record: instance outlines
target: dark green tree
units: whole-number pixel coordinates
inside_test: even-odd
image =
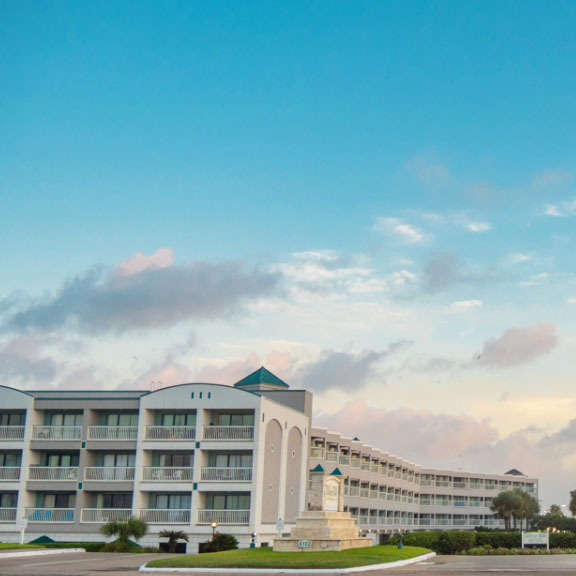
[[[564,516],[563,511],[561,506],[556,504],[552,504],[548,510],[548,514],[552,516]]]
[[[572,515],[572,516],[576,516],[576,490],[570,492],[570,498],[569,509]]]
[[[182,531],[162,530],[159,534],[160,538],[168,538],[168,548],[170,553],[175,553],[176,549],[177,541],[182,540],[188,542],[189,540],[188,535]]]
[[[116,536],[117,538],[115,547],[117,551],[124,551],[130,548],[130,539],[137,540],[145,535],[147,531],[147,523],[131,516],[127,521],[111,521],[101,527],[101,533],[107,537]]]

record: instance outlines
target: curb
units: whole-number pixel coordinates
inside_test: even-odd
[[[392,562],[339,569],[279,569],[225,568],[150,568],[145,564],[139,568],[139,572],[153,572],[164,573],[177,572],[182,573],[233,574],[324,574],[339,575],[400,567],[420,562],[437,556],[435,552],[431,552],[414,558]]]
[[[6,558],[25,557],[32,556],[51,555],[73,553],[84,553],[87,551],[82,548],[65,548],[61,549],[32,550],[28,551],[23,550],[15,552],[10,552],[0,553],[0,560]]]

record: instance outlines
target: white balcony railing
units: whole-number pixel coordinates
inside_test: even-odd
[[[0,441],[4,441],[23,440],[25,427],[23,426],[0,426]]]
[[[21,467],[0,467],[0,481],[16,481],[20,479],[20,475]]]
[[[201,481],[242,482],[250,482],[252,479],[252,468],[217,467],[203,467],[201,470]]]
[[[338,453],[334,451],[327,451],[325,457],[326,461],[331,462],[338,462]]]
[[[28,480],[66,481],[74,481],[78,480],[78,467],[58,467],[54,466],[50,467],[36,466],[30,466]]]
[[[254,426],[205,426],[203,433],[203,440],[224,440],[241,441],[252,440],[254,436]]]
[[[17,509],[15,508],[0,508],[0,523],[12,523],[16,521]]]
[[[350,461],[351,462],[351,466],[355,468],[360,468],[360,464],[361,462],[359,458],[352,457]]]
[[[74,523],[74,508],[25,508],[25,518],[31,523]]]
[[[99,481],[103,482],[110,481],[133,481],[135,474],[135,467],[85,467],[85,475],[84,479],[87,481]]]
[[[149,524],[190,524],[190,509],[142,509],[140,512],[140,518]]]
[[[193,478],[193,468],[187,467],[143,467],[143,481],[160,482],[191,482]]]
[[[310,457],[313,458],[317,458],[322,459],[324,458],[324,454],[325,452],[323,447],[311,447],[310,450]]]
[[[342,465],[349,465],[350,463],[350,457],[347,455],[341,454],[339,457],[339,464]]]
[[[215,522],[219,525],[247,525],[250,521],[250,510],[206,510],[198,510],[198,524],[210,524]]]
[[[32,440],[80,441],[82,437],[82,426],[34,426],[33,429]]]
[[[93,509],[85,508],[81,510],[81,523],[88,523],[105,524],[111,521],[127,521],[132,515],[132,509]]]
[[[145,437],[146,440],[161,441],[190,441],[195,439],[196,433],[196,428],[188,426],[146,426]]]
[[[117,441],[136,440],[138,433],[138,426],[88,426],[88,440]]]

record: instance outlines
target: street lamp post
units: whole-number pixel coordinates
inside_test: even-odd
[[[257,534],[258,533],[254,532],[251,535],[250,549],[251,548],[255,548],[256,544],[256,540]]]
[[[212,540],[214,540],[215,536],[215,531],[218,525],[218,523],[217,522],[213,522],[211,523],[212,531]]]

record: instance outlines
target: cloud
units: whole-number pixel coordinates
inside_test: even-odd
[[[492,225],[490,223],[484,222],[470,222],[466,224],[465,223],[465,227],[468,231],[473,232],[484,232],[488,231],[492,229]]]
[[[20,383],[29,382],[48,382],[53,380],[56,376],[58,370],[58,366],[54,360],[41,354],[39,343],[33,338],[24,337],[14,339],[0,346],[0,375],[3,381],[2,383],[9,384],[9,380],[13,380]]]
[[[453,302],[450,306],[450,309],[455,312],[464,312],[464,311],[476,308],[483,306],[483,302],[480,300],[475,299],[471,300]]]
[[[572,304],[576,304],[576,297],[571,297],[566,300],[567,303]]]
[[[544,215],[555,217],[571,217],[576,215],[576,198],[562,202],[558,204],[552,204],[546,205],[544,211]]]
[[[529,254],[521,253],[513,253],[508,255],[505,259],[506,264],[515,265],[527,262],[533,260],[533,256]]]
[[[165,254],[148,260],[137,258],[137,264],[123,264],[122,273],[116,270],[106,275],[102,268],[95,268],[66,282],[56,293],[36,302],[13,299],[8,301],[9,313],[4,320],[2,329],[23,332],[37,330],[50,332],[62,329],[73,329],[92,334],[111,332],[119,333],[171,326],[186,320],[202,320],[221,319],[238,312],[245,303],[277,293],[281,274],[256,270],[248,270],[239,262],[232,261],[215,264],[199,261],[183,266],[168,265]]]
[[[428,162],[421,158],[415,158],[407,164],[407,169],[416,177],[418,181],[428,187],[441,187],[449,185],[453,180],[447,167],[439,163],[434,163]]]
[[[537,173],[533,176],[532,181],[533,186],[537,188],[548,188],[553,186],[557,186],[565,184],[568,184],[573,180],[571,172],[560,170],[548,170]]]
[[[162,248],[150,255],[146,255],[138,251],[133,257],[122,262],[117,267],[116,272],[121,275],[132,275],[150,269],[160,269],[169,267],[173,265],[173,253],[172,249]]]
[[[444,290],[456,283],[465,281],[467,277],[463,264],[457,257],[450,253],[446,252],[441,252],[433,256],[425,266],[422,276],[422,286],[424,291],[433,293]]]
[[[396,218],[392,218],[378,217],[373,227],[373,229],[385,235],[394,237],[398,239],[403,243],[408,244],[421,244],[430,240],[430,237],[426,235],[421,231],[413,226],[406,223],[400,219]]]
[[[375,374],[376,365],[385,358],[412,345],[412,341],[400,340],[390,344],[386,349],[380,351],[372,350],[364,350],[358,353],[329,350],[322,350],[317,360],[304,366],[300,370],[298,379],[299,383],[303,388],[318,391],[323,391],[334,389],[352,392],[365,386]]]
[[[550,323],[543,323],[533,326],[511,328],[498,338],[489,340],[484,343],[482,351],[477,356],[478,363],[488,366],[504,368],[528,363],[552,351],[558,345],[558,340],[555,326]]]

